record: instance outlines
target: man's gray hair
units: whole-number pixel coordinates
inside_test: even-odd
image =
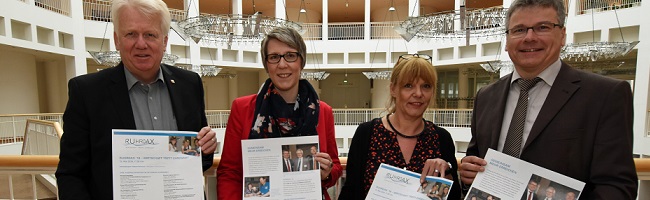
[[[537,7],[550,7],[557,11],[557,16],[558,22],[561,26],[565,26],[566,14],[566,10],[565,5],[563,0],[514,0],[508,9],[507,13],[506,22],[506,29],[510,28],[509,22],[511,17],[514,12],[522,8]]]
[[[111,10],[111,17],[114,27],[114,31],[118,33],[119,21],[119,14],[120,10],[126,7],[131,7],[136,9],[143,14],[149,18],[158,15],[161,17],[161,30],[164,35],[167,36],[169,32],[170,28],[171,18],[169,10],[165,2],[161,0],[113,0]]]

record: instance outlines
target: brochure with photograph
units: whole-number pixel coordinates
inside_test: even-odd
[[[244,199],[254,199],[258,198],[267,199],[290,199],[321,200],[323,195],[321,190],[320,165],[313,157],[319,150],[318,135],[314,136],[290,137],[247,140],[242,140],[243,185],[242,186]]]
[[[116,199],[130,199],[155,200],[164,199],[187,200],[204,200],[204,184],[202,166],[201,150],[197,143],[197,132],[175,131],[118,130],[114,129],[112,133],[113,142],[112,147],[113,182],[113,194]]]
[[[572,178],[552,171],[527,162],[492,149],[489,149],[484,159],[487,161],[484,172],[479,172],[476,177],[466,196],[465,200],[481,199],[504,200],[518,200],[523,199],[530,200],[547,198],[573,200],[578,199],[584,187],[585,183]]]
[[[447,199],[449,192],[451,189],[453,181],[444,178],[429,176],[425,178],[426,182],[420,183],[421,174],[406,170],[382,163],[377,172],[367,196],[366,195],[366,200],[384,200],[388,199],[411,200],[440,200]]]

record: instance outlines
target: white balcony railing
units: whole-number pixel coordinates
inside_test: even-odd
[[[322,40],[322,24],[320,23],[303,23],[302,26],[305,31],[306,29],[306,31],[302,36],[304,40]]]
[[[34,0],[35,4],[35,6],[61,14],[66,16],[70,16],[70,10],[71,12],[70,4],[70,0]]]
[[[364,40],[364,22],[352,22],[350,23],[329,23],[328,28],[328,40]]]
[[[401,38],[401,37],[394,29],[395,26],[399,25],[402,21],[393,21],[389,22],[372,22],[370,23],[371,27],[370,26],[371,30],[370,39],[386,39]]]
[[[27,119],[33,119],[57,122],[63,125],[62,117],[62,113],[46,113],[44,114],[28,114],[6,115],[0,115],[0,144],[19,142],[23,141]],[[470,127],[472,111],[471,109],[433,109],[425,111],[423,118],[435,123],[440,126],[447,127]],[[354,126],[381,116],[386,115],[385,109],[333,109],[335,125],[350,125]],[[230,112],[229,110],[207,110],[206,115],[209,126],[216,129],[225,129]]]
[[[623,9],[623,8],[640,7],[642,0],[579,0],[577,7],[577,15],[588,14],[598,12],[602,12],[610,10]]]

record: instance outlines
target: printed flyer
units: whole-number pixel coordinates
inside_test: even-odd
[[[403,200],[446,200],[451,189],[453,181],[444,178],[429,176],[425,178],[426,182],[420,183],[421,174],[402,169],[386,164],[382,163],[377,172],[367,196],[366,195],[366,200],[392,200],[396,199]]]
[[[321,189],[320,166],[313,157],[319,150],[318,135],[314,136],[290,137],[247,140],[242,140],[243,185],[242,186],[244,199],[290,199],[313,200],[321,200],[323,197]]]
[[[503,200],[517,200],[524,199],[528,200],[547,199],[560,199],[573,200],[578,199],[584,187],[585,183],[572,178],[535,165],[492,149],[489,149],[484,159],[488,163],[485,167],[485,171],[478,173],[465,199],[468,200],[480,199]]]
[[[113,193],[115,199],[162,200],[204,200],[204,181],[203,177],[201,151],[196,138],[198,132],[172,131],[119,130],[113,129],[112,157],[113,169]]]

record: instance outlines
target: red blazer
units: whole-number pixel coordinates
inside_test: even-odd
[[[248,138],[252,124],[256,101],[257,94],[236,98],[232,103],[231,112],[228,121],[223,150],[217,172],[217,194],[219,200],[242,199],[244,185],[242,181],[243,175],[241,141]],[[334,135],[334,124],[332,108],[321,100],[320,105],[319,121],[317,127],[320,145],[320,151],[329,154],[334,163],[330,178],[321,182],[322,189],[325,199],[329,200],[330,198],[326,190],[328,188],[335,185],[338,179],[342,174],[342,168],[338,156],[338,149]]]

